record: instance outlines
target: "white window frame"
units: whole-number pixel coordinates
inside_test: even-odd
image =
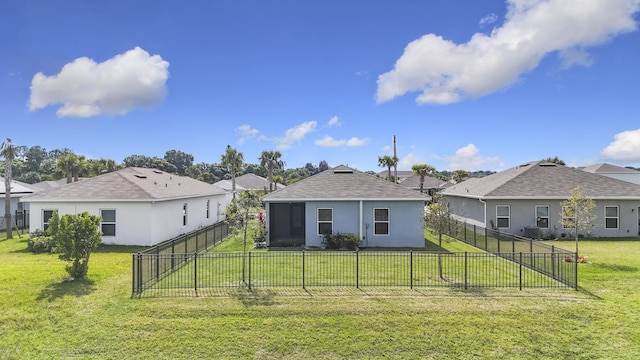
[[[604,206],[604,225],[605,229],[614,230],[620,229],[619,228],[620,218],[620,213],[619,206],[615,205],[610,205],[608,206]],[[616,210],[616,216],[608,216],[607,211],[608,208],[615,208]],[[615,219],[616,223],[616,227],[608,227],[607,219]]]
[[[188,203],[183,203],[182,212],[182,222],[183,226],[187,226],[188,222]]]
[[[43,231],[46,231],[49,225],[49,220],[53,214],[53,212],[57,211],[57,209],[43,209],[42,212],[42,227]],[[50,211],[51,213],[51,215],[48,220],[47,218],[45,221],[45,213]]]
[[[317,208],[317,215],[316,220],[317,218],[317,224],[316,228],[317,232],[317,235],[321,236],[325,235],[324,233],[320,231],[320,225],[323,224],[330,224],[331,228],[331,234],[333,234],[333,217],[334,209],[332,208]],[[322,210],[329,210],[331,215],[331,219],[329,220],[321,220],[320,217],[320,211]]]
[[[496,205],[496,227],[506,229],[510,228],[510,205]],[[502,208],[505,207],[508,209],[508,215],[504,216],[502,216],[498,215],[498,208]],[[500,219],[506,219],[507,221],[507,226],[500,226]]]
[[[117,232],[117,228],[116,224],[117,218],[117,214],[116,209],[110,208],[106,208],[104,209],[100,209],[100,215],[102,219],[100,228],[103,233],[103,236],[116,236]],[[104,211],[113,211],[114,213],[114,221],[104,221],[103,212]],[[105,235],[103,229],[103,225],[113,225],[114,227],[114,234],[110,235]]]
[[[547,229],[549,228],[550,220],[550,206],[548,205],[536,205],[535,208],[535,221],[536,227],[543,229]],[[545,216],[539,216],[538,213],[538,209],[540,208],[546,208],[547,210],[547,215]],[[543,227],[539,225],[539,219],[544,219],[542,218],[546,218],[547,222],[547,227]]]
[[[389,236],[390,234],[390,208],[374,208],[373,211],[373,235],[376,236]],[[376,220],[376,210],[386,210],[387,212],[387,220]],[[377,233],[377,229],[376,225],[379,224],[385,224],[387,225],[386,230],[387,228],[387,233]]]
[[[206,203],[206,219],[209,219],[210,217],[210,200],[207,200]]]

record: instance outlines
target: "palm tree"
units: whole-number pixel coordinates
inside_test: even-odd
[[[74,171],[79,168],[78,162],[80,161],[76,154],[68,153],[58,157],[56,165],[59,171],[65,175],[67,179],[67,183],[73,182]]]
[[[3,142],[0,149],[0,153],[5,159],[5,221],[6,227],[7,239],[13,239],[12,233],[11,220],[11,199],[10,201],[11,193],[12,167],[13,161],[16,155],[17,149],[12,143],[10,138],[7,138],[5,142]]]
[[[235,199],[236,187],[235,178],[237,173],[241,170],[244,161],[243,154],[234,149],[229,145],[227,145],[226,152],[221,157],[221,161],[222,165],[226,167],[230,171],[231,175],[232,183],[232,194]]]
[[[391,156],[386,155],[382,157],[378,156],[378,165],[381,167],[387,167],[388,169],[388,175],[387,180],[392,181],[393,181],[391,173],[391,168],[397,165],[399,159],[395,156],[391,157]]]
[[[266,168],[268,172],[269,192],[273,191],[272,188],[274,174],[273,175],[274,170],[280,170],[284,168],[285,163],[280,159],[282,155],[279,151],[268,151],[264,150],[259,158],[261,166]]]
[[[420,164],[418,165],[413,165],[411,169],[412,169],[412,171],[416,176],[420,176],[420,191],[422,194],[425,178],[426,176],[430,176],[431,174],[435,173],[435,168],[429,165],[425,164]]]

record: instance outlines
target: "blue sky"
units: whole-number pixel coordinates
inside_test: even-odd
[[[377,156],[392,155],[392,138],[396,135],[400,170],[425,162],[440,170],[501,170],[532,160],[557,156],[574,166],[605,162],[623,166],[640,166],[640,0],[553,0],[311,1],[297,0],[251,1],[46,1],[10,0],[0,3],[0,86],[1,138],[10,137],[16,145],[41,146],[49,150],[66,147],[92,158],[107,158],[119,161],[132,154],[163,157],[166,150],[177,149],[194,155],[195,162],[218,163],[228,143],[244,154],[245,162],[257,163],[262,150],[280,150],[288,169],[325,160],[332,166],[343,164],[363,170],[383,171],[377,164]]]

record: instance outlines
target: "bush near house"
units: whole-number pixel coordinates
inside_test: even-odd
[[[339,233],[334,234],[328,233],[324,234],[323,239],[323,243],[327,249],[339,249],[356,250],[361,243],[361,239],[354,233]]]

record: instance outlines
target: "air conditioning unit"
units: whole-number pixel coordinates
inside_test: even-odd
[[[540,228],[538,227],[525,227],[524,232],[524,237],[535,239],[540,239]]]

